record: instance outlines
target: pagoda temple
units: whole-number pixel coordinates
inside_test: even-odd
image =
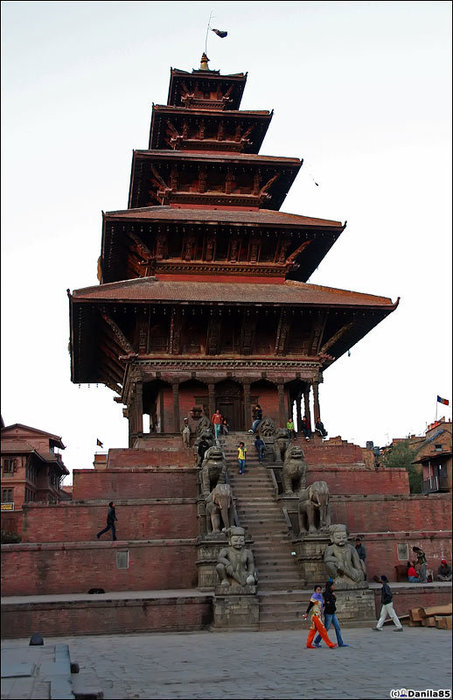
[[[320,415],[319,387],[325,370],[397,307],[390,298],[308,284],[308,279],[346,227],[339,221],[320,219],[279,211],[302,165],[301,159],[263,155],[259,152],[273,113],[265,110],[239,110],[248,74],[223,75],[209,67],[205,53],[198,71],[171,70],[167,105],[153,105],[148,149],[133,152],[128,209],[103,213],[102,249],[98,264],[99,285],[74,291],[70,297],[71,380],[76,383],[102,383],[111,388],[129,421],[129,447],[139,438],[158,433],[179,433],[183,418],[196,406],[211,416],[218,407],[234,431],[250,428],[252,406],[259,401],[264,413],[283,427],[295,404],[299,425],[303,413],[313,423]]]

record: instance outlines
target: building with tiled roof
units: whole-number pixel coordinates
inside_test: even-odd
[[[259,151],[274,112],[263,110],[239,110],[247,74],[222,75],[209,69],[204,56],[199,71],[171,70],[167,105],[153,105],[148,149],[133,151],[128,209],[103,213],[102,245],[98,266],[99,285],[70,293],[71,375],[75,383],[103,383],[114,390],[129,420],[130,446],[145,434],[179,433],[182,420],[196,406],[210,415],[219,407],[234,431],[249,428],[252,407],[257,401],[278,425],[284,426],[295,405],[299,421],[305,413],[312,422],[321,415],[319,391],[324,371],[395,309],[398,303],[386,297],[308,284],[309,278],[346,227],[344,223],[279,211],[303,163],[300,158],[263,155]]]
[[[1,495],[2,529],[11,532],[20,530],[23,503],[43,502],[48,503],[56,503],[67,498],[62,489],[63,479],[70,473],[63,462],[60,451],[66,448],[60,436],[25,425],[18,423],[1,428]]]

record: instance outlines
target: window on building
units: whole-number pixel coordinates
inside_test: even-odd
[[[13,502],[14,498],[13,499],[14,493],[14,489],[10,488],[6,488],[2,489],[2,503],[8,503]]]
[[[442,452],[443,448],[444,447],[440,444],[435,444],[435,451],[438,452]]]
[[[3,473],[6,474],[11,474],[15,472],[16,470],[16,459],[14,458],[4,458],[2,463],[3,467]]]
[[[116,561],[117,569],[128,569],[129,567],[129,551],[127,550],[125,551],[121,551],[116,553]]]
[[[409,559],[409,545],[405,543],[402,543],[397,545],[397,552],[398,560],[401,561],[407,562]]]

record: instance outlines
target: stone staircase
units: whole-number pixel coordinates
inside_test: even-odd
[[[254,436],[248,433],[236,432],[220,438],[220,443],[225,454],[229,469],[229,477],[236,503],[236,510],[240,524],[253,541],[252,547],[258,576],[258,594],[260,606],[260,630],[301,628],[301,615],[307,607],[310,595],[306,590],[295,560],[291,554],[292,548],[285,519],[280,506],[276,500],[273,483],[269,469],[270,463],[266,462],[266,466],[259,464],[254,446]],[[237,456],[237,446],[242,439],[248,449],[245,475],[238,475]]]

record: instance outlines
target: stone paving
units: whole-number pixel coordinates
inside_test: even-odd
[[[103,691],[105,699],[152,698],[170,700],[174,698],[311,698],[389,698],[391,689],[451,689],[451,632],[432,628],[404,628],[403,633],[395,634],[393,625],[385,625],[381,633],[367,628],[344,628],[344,639],[350,646],[346,648],[306,650],[305,645],[308,627],[305,622],[298,631],[163,633],[45,638],[45,646],[68,644],[71,661],[80,665],[79,680],[88,679],[90,688]],[[2,641],[2,652],[16,650],[16,662],[20,663],[30,639]],[[28,696],[22,683],[22,698],[50,697],[30,688]],[[2,698],[12,700],[18,696],[2,690]]]

